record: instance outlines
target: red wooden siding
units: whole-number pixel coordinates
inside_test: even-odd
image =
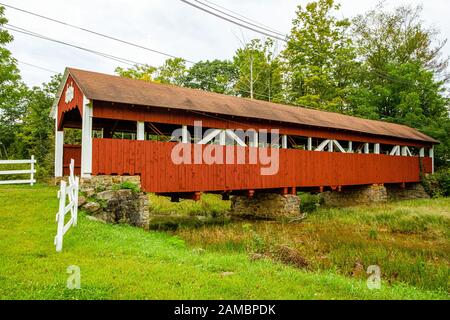
[[[64,87],[63,91],[62,91],[60,99],[58,103],[58,122],[59,130],[62,130],[62,126],[61,128],[63,117],[65,112],[69,111],[75,108],[79,109],[81,116],[83,113],[83,94],[78,86],[70,75],[69,75]],[[74,96],[72,100],[68,103],[65,102],[65,98],[66,92],[68,85],[72,85],[74,89]]]
[[[214,191],[280,188],[289,187],[341,186],[362,184],[416,182],[420,180],[420,158],[416,157],[393,156],[370,154],[356,154],[321,152],[287,149],[279,149],[279,170],[277,174],[264,176],[260,174],[261,164],[187,164],[175,165],[171,159],[172,148],[177,144],[164,142],[109,139],[93,139],[93,174],[141,175],[143,189],[148,192],[181,192]],[[215,150],[225,149],[226,154],[235,154],[240,147],[225,146],[214,146]],[[423,158],[422,165],[426,173],[431,171],[431,159]],[[196,145],[204,149],[205,146]]]
[[[243,119],[238,117],[228,118],[226,116],[214,115],[207,115],[196,112],[188,112],[184,110],[138,106],[132,106],[123,104],[98,101],[94,101],[93,113],[95,118],[115,119],[135,121],[140,121],[182,125],[193,125],[195,121],[202,121],[203,127],[227,129],[241,129],[246,130],[251,128],[256,130],[263,129],[279,129],[280,134],[294,135],[298,136],[353,141],[407,146],[426,147],[431,147],[431,144],[423,141],[418,141],[389,136],[377,136],[356,132],[347,132],[343,130],[333,130],[329,128],[311,127],[275,122],[259,121],[252,119]]]
[[[63,148],[63,175],[66,176],[70,174],[69,166],[70,164],[71,159],[74,159],[75,163],[75,175],[80,175],[81,169],[81,145],[77,145],[65,144]]]

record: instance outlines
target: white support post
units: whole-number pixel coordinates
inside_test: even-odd
[[[93,108],[91,102],[85,97],[83,97],[83,105],[82,128],[82,144],[81,167],[81,177],[90,177],[92,172],[92,124]]]
[[[287,149],[287,135],[282,135],[282,147],[283,149]]]
[[[429,150],[429,157],[431,158],[432,166],[432,173],[434,173],[434,146],[432,146]]]
[[[64,136],[64,131],[58,131],[57,115],[56,114],[55,125],[55,149],[54,170],[54,176],[57,177],[62,177],[63,175],[63,158]]]
[[[374,146],[374,154],[380,154],[380,145],[379,143],[375,143]]]
[[[253,134],[252,145],[252,147],[258,148],[259,147],[258,136],[258,131],[255,130]]]
[[[307,144],[307,150],[312,151],[313,147],[312,149],[312,137],[308,137]]]
[[[328,145],[328,152],[332,152],[334,151],[333,146],[334,145],[333,140],[329,140]]]
[[[348,144],[348,151],[349,153],[353,153],[352,141],[349,141]]]
[[[419,157],[424,157],[425,155],[425,148],[423,147],[419,149]]]
[[[226,144],[226,134],[225,130],[221,130],[219,134],[219,144],[223,146]]]
[[[137,140],[145,140],[145,123],[141,121],[138,121],[137,124],[137,136],[136,134]]]
[[[364,143],[364,152],[365,154],[369,154],[369,143]]]
[[[182,128],[182,143],[188,143],[188,130],[186,125],[183,125]]]

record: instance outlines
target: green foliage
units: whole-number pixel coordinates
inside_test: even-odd
[[[353,114],[360,116],[403,124],[413,127],[441,141],[435,152],[436,166],[443,166],[450,157],[450,142],[448,138],[450,133],[449,106],[449,99],[445,87],[449,79],[446,69],[448,65],[448,58],[442,58],[442,49],[444,42],[439,41],[437,30],[426,28],[421,19],[421,7],[414,7],[407,5],[402,5],[391,11],[385,10],[381,3],[377,8],[355,18],[352,22],[352,30],[359,57],[363,63],[357,74],[357,88],[349,98],[350,108]]]
[[[20,127],[22,115],[25,110],[25,106],[22,101],[26,91],[21,79],[16,60],[12,57],[11,53],[6,47],[13,39],[6,29],[1,28],[0,31],[0,158],[7,158],[11,151],[10,149],[16,138],[15,136]],[[0,6],[0,27],[9,22],[4,16],[4,7]]]
[[[73,145],[81,144],[82,142],[82,133],[81,129],[69,128],[64,128],[64,143],[67,144],[75,144]]]
[[[333,13],[341,7],[332,0],[319,0],[308,3],[305,7],[299,5],[286,48],[282,53],[287,88],[285,94],[289,103],[333,111],[346,112],[346,102],[354,83],[354,74],[358,64],[355,60],[356,52],[351,39],[347,33],[350,26],[350,21],[346,19],[337,19]]]
[[[431,175],[429,175],[423,178],[422,182],[427,192],[433,197],[450,196],[450,168],[443,168]]]
[[[275,48],[273,40],[268,39],[263,43],[258,39],[254,39],[247,44],[242,48],[237,50],[233,58],[233,62],[238,70],[238,78],[235,87],[236,92],[239,96],[246,97],[251,97],[251,91],[253,94],[253,98],[260,100],[279,101],[283,100],[282,93],[282,84],[281,67],[279,59],[275,54]]]
[[[140,80],[158,82],[168,84],[183,85],[187,70],[185,64],[185,60],[180,58],[174,58],[168,59],[160,67],[156,67],[149,65],[136,65],[131,68],[125,69],[121,67],[117,67],[115,70],[115,73],[122,77]]]
[[[33,154],[37,161],[37,179],[44,179],[50,177],[53,171],[54,126],[54,122],[50,117],[50,112],[61,78],[60,74],[53,77],[50,82],[45,84],[41,87],[35,87],[28,90],[24,101],[26,109],[22,117],[22,123],[20,129],[16,134],[16,139],[14,143],[15,157],[20,158],[28,158]]]
[[[298,194],[298,195],[300,199],[300,212],[304,212],[309,213],[316,211],[319,208],[320,204],[320,199],[319,195],[305,192],[303,192]]]
[[[115,191],[116,190],[125,189],[131,190],[134,193],[138,193],[141,191],[139,186],[136,184],[130,181],[125,181],[118,185],[114,186]]]
[[[148,81],[152,81],[154,76],[154,74],[157,70],[157,68],[149,65],[136,65],[132,68],[125,69],[121,67],[118,67],[115,69],[115,73],[122,77],[143,80]]]
[[[201,61],[195,64],[189,69],[185,79],[184,84],[187,87],[225,94],[233,94],[234,84],[236,80],[238,71],[236,67],[232,62],[225,60],[216,60],[210,61]]]
[[[184,59],[178,58],[174,58],[172,59],[167,59],[162,66],[157,69],[157,74],[155,78],[155,81],[168,84],[172,84],[180,86],[184,84],[185,79],[187,70]]]
[[[253,224],[246,223],[242,225],[243,231],[248,234],[249,234],[249,239],[247,243],[247,250],[251,253],[253,253],[262,254],[266,252],[267,248],[266,244],[264,240],[254,229],[252,225]]]

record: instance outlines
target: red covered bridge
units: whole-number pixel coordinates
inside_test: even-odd
[[[67,68],[53,110],[56,125],[55,144],[55,176],[59,177],[66,173],[66,167],[70,158],[74,158],[83,177],[94,175],[140,175],[144,191],[166,194],[198,194],[202,192],[233,193],[253,192],[260,190],[275,190],[292,193],[299,189],[341,188],[354,185],[419,182],[421,173],[433,172],[433,146],[437,141],[410,127],[384,122],[363,119],[340,114],[235,97],[168,85],[129,79],[99,73]],[[81,145],[64,145],[64,128],[76,128],[82,131]],[[174,161],[174,147],[181,146],[192,147],[192,153],[175,152],[186,156],[189,161]],[[265,161],[251,162],[252,152],[260,157],[265,152]],[[272,166],[270,174],[262,174]],[[225,161],[216,161],[221,154]]]

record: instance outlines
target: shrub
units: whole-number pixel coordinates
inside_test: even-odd
[[[429,194],[433,197],[450,196],[450,168],[445,168],[438,171],[431,175],[426,176],[422,180],[424,187]]]
[[[300,211],[303,212],[312,212],[316,210],[320,205],[320,197],[321,196],[308,193],[299,193],[298,195],[300,199]]]
[[[140,189],[138,185],[134,183],[129,181],[125,181],[116,187],[116,189],[129,189],[134,193],[139,193],[140,191]]]

